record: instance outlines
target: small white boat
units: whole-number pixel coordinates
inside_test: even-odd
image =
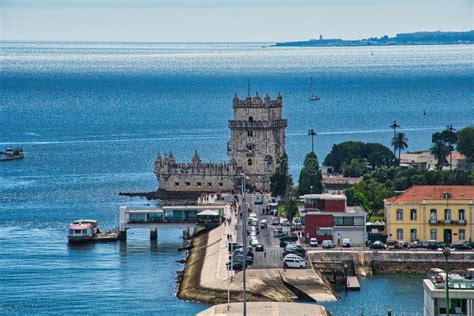
[[[97,220],[77,220],[69,225],[67,237],[69,243],[83,243],[95,241],[96,236],[98,231]]]
[[[321,99],[318,96],[313,93],[313,81],[311,77],[311,84],[310,95],[309,100],[312,101],[318,101]]]
[[[23,149],[21,148],[15,148],[11,147],[9,148],[5,148],[7,149],[3,152],[0,152],[0,161],[6,161],[22,159],[24,158]]]

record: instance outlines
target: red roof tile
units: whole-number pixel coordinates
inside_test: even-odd
[[[462,186],[458,185],[441,185],[439,186],[414,186],[408,189],[400,195],[392,197],[385,200],[388,202],[416,202],[424,200],[434,200],[445,199],[442,193],[449,192],[449,200],[474,200],[474,185],[466,185]]]

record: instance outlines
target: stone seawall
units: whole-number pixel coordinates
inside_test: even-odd
[[[340,270],[345,266],[350,274],[357,271],[357,263],[354,262],[354,254],[365,253],[369,260],[369,264],[373,273],[424,273],[429,272],[432,267],[444,268],[445,263],[445,259],[442,253],[438,251],[379,251],[363,250],[346,251],[329,250],[325,251],[315,251],[308,254],[315,267],[325,273],[331,273],[336,270]],[[474,251],[453,251],[449,259],[449,268],[452,270],[463,270],[474,267]]]

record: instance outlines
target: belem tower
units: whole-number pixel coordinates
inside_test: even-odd
[[[271,100],[268,94],[262,99],[257,93],[253,98],[248,94],[246,98],[241,100],[236,94],[233,99],[233,119],[228,121],[228,126],[231,132],[231,138],[227,145],[228,163],[203,163],[196,151],[190,163],[177,163],[171,151],[163,157],[158,153],[155,163],[155,173],[160,185],[160,190],[169,191],[184,191],[221,192],[230,191],[239,185],[238,176],[243,173],[249,177],[248,184],[252,188],[265,191],[269,189],[269,180],[277,164],[278,159],[285,153],[285,129],[287,125],[287,120],[282,118],[282,97],[279,92],[276,100]]]

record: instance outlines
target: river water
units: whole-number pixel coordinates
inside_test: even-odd
[[[268,93],[274,98],[279,91],[283,94],[284,115],[289,121],[286,139],[291,171],[295,178],[310,144],[306,131],[313,127],[318,133],[314,147],[321,161],[333,144],[346,140],[360,140],[389,144],[392,131],[387,127],[396,119],[408,137],[410,150],[428,148],[432,133],[450,124],[458,128],[474,123],[472,50],[467,46],[365,47],[318,48],[272,48],[265,44],[187,44],[55,43],[2,42],[0,46],[0,146],[19,145],[25,149],[25,160],[0,164],[0,313],[104,313],[125,312],[191,315],[208,305],[178,301],[175,296],[175,274],[182,266],[175,261],[184,257],[175,250],[181,245],[180,229],[165,228],[160,231],[158,246],[150,245],[147,231],[131,231],[126,244],[99,244],[80,247],[68,247],[65,235],[68,223],[78,218],[96,218],[104,229],[117,226],[119,205],[130,201],[116,194],[121,191],[152,191],[158,187],[152,171],[154,154],[172,149],[178,160],[190,160],[196,148],[204,160],[225,161],[228,136],[227,120],[231,118],[231,99],[235,93],[244,98],[249,78],[252,92]],[[350,293],[339,302],[328,306],[338,314],[351,313],[373,305],[369,298],[379,296],[377,308],[404,312],[408,306],[399,297],[406,297],[416,313],[422,310],[421,279],[399,276],[374,276],[363,281],[361,293]],[[308,99],[310,77],[322,101],[313,104]],[[381,295],[388,289],[393,289],[393,295]]]

